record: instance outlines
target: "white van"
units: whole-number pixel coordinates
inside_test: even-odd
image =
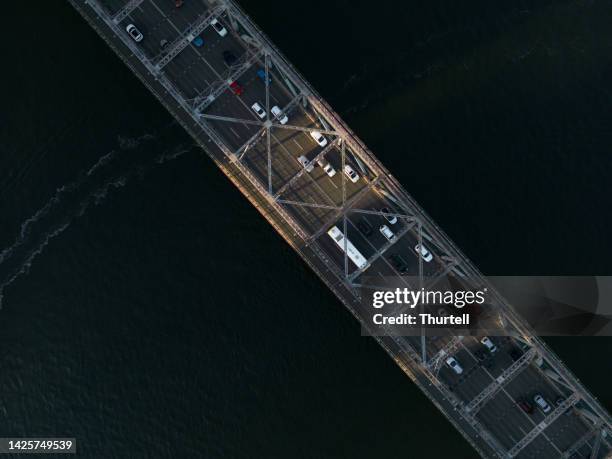
[[[314,167],[311,163],[306,157],[302,155],[297,158],[298,162],[305,168],[307,172],[312,172],[314,168]]]
[[[318,131],[311,131],[310,134],[312,138],[316,141],[319,146],[324,147],[327,145],[327,139]]]
[[[286,124],[289,120],[288,116],[277,106],[276,105],[271,108],[271,111],[274,116],[280,123],[282,125]]]
[[[396,238],[395,234],[391,231],[387,225],[381,225],[379,229],[380,233],[388,240],[393,243],[396,239]]]
[[[331,164],[324,159],[322,158],[321,158],[317,160],[317,164],[324,170],[329,177],[332,177],[336,175],[336,171]]]

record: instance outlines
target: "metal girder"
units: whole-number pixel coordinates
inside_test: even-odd
[[[572,393],[572,395],[565,400],[554,409],[550,415],[537,425],[508,451],[508,456],[512,458],[516,456],[553,422],[564,413],[566,409],[574,405],[580,400],[580,396],[576,393]]]
[[[156,70],[160,70],[166,65],[184,49],[207,27],[208,27],[213,19],[222,12],[222,7],[217,7],[211,11],[208,15],[201,15],[204,17],[201,20],[192,25],[181,34],[171,45],[170,49],[163,53],[162,57],[155,63]]]
[[[260,49],[253,53],[246,52],[242,57],[242,62],[239,62],[230,68],[227,74],[217,85],[210,89],[206,96],[200,95],[197,96],[194,102],[194,110],[198,113],[200,113],[208,107],[220,94],[229,89],[229,84],[235,81],[247,71],[261,56],[264,52],[263,49]]]
[[[351,206],[355,203],[367,192],[372,190],[379,181],[380,177],[377,177],[373,180],[366,186],[358,192],[347,202],[343,206],[339,211],[335,213],[333,217],[329,219],[312,235],[308,239],[308,241],[312,241],[318,238],[324,232],[336,221],[341,218],[350,210],[352,210]]]
[[[477,396],[473,398],[465,408],[465,410],[469,415],[473,416],[486,402],[492,398],[503,388],[505,384],[512,380],[518,373],[521,370],[530,363],[537,353],[535,349],[533,348],[524,354],[508,368],[482,391]]]
[[[319,152],[307,165],[300,170],[283,185],[275,194],[275,199],[279,198],[281,194],[307,172],[306,166],[307,167],[314,164],[317,160],[321,158],[330,151],[333,147],[337,146],[337,141],[332,142]]]
[[[456,259],[452,259],[447,263],[445,264],[445,268],[428,282],[423,288],[426,290],[428,290],[433,286],[441,279],[451,272],[459,263]]]
[[[432,357],[426,364],[434,374],[438,371],[442,364],[443,358],[454,353],[461,344],[465,336],[454,336],[451,340]]]
[[[576,452],[581,448],[587,444],[590,439],[599,433],[599,429],[601,426],[601,424],[595,426],[595,428],[590,430],[583,435],[568,449],[563,453],[563,458],[565,459],[569,458]]]
[[[116,24],[119,24],[124,19],[135,9],[144,1],[142,0],[130,0],[127,4],[112,17],[112,21]]]
[[[597,459],[601,445],[603,437],[603,430],[601,430],[598,434],[595,440],[595,444],[594,444],[590,457],[590,459]]]
[[[241,159],[251,146],[258,142],[263,135],[267,133],[269,134],[269,130],[265,127],[254,134],[242,145],[235,151],[235,155],[240,159]]]

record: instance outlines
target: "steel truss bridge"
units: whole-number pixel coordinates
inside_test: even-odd
[[[478,336],[374,336],[379,343],[483,458],[608,458],[612,451],[612,422],[610,415],[480,274],[472,264],[425,213],[384,166],[317,93],[237,4],[229,0],[188,0],[178,9],[172,0],[68,0],[186,130],[216,164],[366,328],[370,326],[360,299],[362,288],[371,288],[391,277],[408,285],[402,274],[418,279],[418,288],[461,284],[468,288],[488,286],[499,333],[492,337],[499,351],[484,355]],[[331,226],[337,226],[368,260],[362,269],[356,267],[339,247],[326,235]],[[553,405],[549,413],[522,411],[517,402],[531,399],[538,392]],[[126,33],[126,25],[135,24],[145,38],[139,43]],[[452,355],[460,362],[464,372],[458,375],[444,363]],[[434,259],[428,262],[414,250],[417,243],[427,247]],[[384,224],[391,228],[396,238],[390,242],[377,229]],[[359,177],[353,182],[344,172],[348,165]],[[277,106],[288,119],[273,115],[272,108]],[[322,166],[329,164],[337,174],[326,173]],[[317,142],[311,133],[316,132],[326,140]],[[261,106],[260,115],[251,107],[255,102]],[[211,24],[215,18],[222,29],[215,30]],[[399,273],[398,255],[404,265]]]

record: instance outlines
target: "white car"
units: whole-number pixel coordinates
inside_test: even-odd
[[[346,164],[344,167],[344,172],[347,177],[351,180],[351,182],[355,183],[359,180],[359,176],[350,165]]]
[[[542,411],[545,414],[550,412],[551,408],[547,401],[540,394],[536,394],[534,397],[534,401]]]
[[[319,159],[318,158],[317,163],[325,172],[329,177],[332,177],[336,175],[336,171],[331,164],[323,159]]]
[[[414,248],[415,251],[420,254],[421,258],[425,261],[427,262],[431,262],[433,260],[433,256],[429,250],[423,245],[419,244],[417,244]]]
[[[130,36],[134,39],[135,42],[141,42],[144,38],[142,34],[136,27],[134,24],[131,24],[127,25],[126,30]]]
[[[396,238],[395,234],[391,231],[387,225],[381,225],[379,229],[380,233],[388,240],[393,243],[396,239]]]
[[[384,217],[389,223],[393,225],[397,223],[398,220],[396,216],[392,215],[384,215]],[[381,209],[381,212],[385,214],[389,214],[392,213],[390,209],[386,207],[385,207]]]
[[[328,144],[327,139],[318,131],[311,131],[310,134],[313,139],[320,145],[318,146],[324,147]]]
[[[227,29],[219,22],[217,18],[214,18],[210,23],[211,25],[214,29],[221,37],[225,37],[227,34]]]
[[[282,125],[286,124],[289,120],[286,114],[277,106],[272,106],[271,111],[274,116]]]
[[[266,117],[266,113],[259,103],[255,102],[251,107],[253,111],[257,114],[258,117],[262,119]]]
[[[463,369],[455,358],[451,356],[446,359],[446,361],[447,365],[453,369],[457,374],[461,374],[463,373]]]
[[[489,337],[485,336],[480,341],[491,353],[495,353],[497,351],[497,347],[496,346],[491,340]]]
[[[308,159],[304,156],[299,156],[297,159],[300,164],[305,168],[307,172],[312,172],[314,168],[314,167]]]

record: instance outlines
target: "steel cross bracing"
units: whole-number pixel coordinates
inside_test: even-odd
[[[520,453],[520,452],[551,424],[569,408],[574,405],[580,400],[580,396],[573,392],[569,397],[557,406],[552,412],[552,413],[537,425],[508,451],[508,455],[511,459]]]
[[[166,65],[192,42],[204,29],[208,27],[213,19],[221,12],[221,8],[217,8],[212,10],[209,14],[203,15],[199,21],[192,25],[186,30],[172,43],[167,51],[163,52],[162,56],[156,61],[155,66],[159,71]]]
[[[468,414],[473,415],[489,400],[493,397],[509,382],[517,375],[519,371],[526,367],[537,354],[535,349],[530,349],[509,367],[504,370],[501,375],[497,378],[467,404],[464,409]]]
[[[450,339],[448,343],[439,350],[426,364],[431,370],[435,374],[440,368],[442,364],[443,360],[446,356],[454,354],[461,344],[464,339],[464,336],[455,336]]]
[[[331,142],[316,155],[313,159],[309,161],[308,165],[303,167],[280,188],[275,192],[274,198],[278,200],[280,196],[307,172],[307,167],[316,164],[316,161],[322,158],[332,149],[337,146],[341,143],[341,139],[337,139]]]
[[[112,19],[115,24],[119,24],[122,21],[145,0],[130,0],[121,10],[116,13]]]
[[[422,231],[425,227],[436,247],[461,263],[461,272],[467,277],[480,278],[480,274],[419,207],[405,191],[346,125],[309,86],[249,19],[232,1],[221,1],[233,24],[243,28],[246,36],[250,36],[249,42],[259,47],[267,58],[272,57],[279,71],[284,77],[288,86],[294,94],[299,92],[329,128],[327,135],[337,135],[343,139],[343,148],[347,145],[361,170],[375,176],[364,189],[387,195],[387,190],[392,193],[393,199],[419,225],[419,241],[422,241]],[[124,30],[102,11],[96,0],[87,0],[86,4],[92,7],[113,32],[156,79],[159,84],[174,98],[186,113],[190,113],[196,123],[262,196],[267,196],[271,206],[302,240],[308,242],[309,246],[337,277],[342,280],[342,275],[313,238],[283,209],[289,202],[275,201],[271,195],[271,189],[265,187],[224,143],[217,133],[181,95],[162,73],[150,63],[142,51],[126,35]],[[540,355],[544,356],[559,375],[568,380],[568,385],[580,393],[583,402],[592,409],[595,415],[602,418],[609,425],[609,416],[538,338],[532,336],[530,331],[503,298],[496,297],[504,312],[505,317]],[[417,367],[446,398],[456,404],[456,398],[435,375],[423,365],[425,358],[416,354],[415,348],[402,338],[394,337],[393,340],[401,350],[401,354],[390,352],[388,347],[383,346],[395,359],[408,355]],[[485,428],[472,419],[467,419],[460,410],[459,414],[477,430],[481,429],[481,437],[496,451],[503,451],[498,442]],[[350,208],[358,202],[359,197],[348,202],[345,197],[338,216],[344,222],[348,211],[356,212],[365,210]],[[203,91],[195,105],[201,112],[211,99],[202,97]],[[472,445],[474,440],[445,413]],[[422,261],[419,260],[419,273],[422,277]],[[308,128],[288,127],[307,132]],[[308,204],[295,201],[295,205],[303,206]],[[341,297],[350,310],[347,298]],[[332,290],[337,291],[329,282],[325,281]],[[420,385],[426,395],[428,389]],[[228,83],[226,79],[217,88]],[[74,4],[79,0],[69,0]],[[270,108],[267,100],[265,108]],[[139,72],[130,65],[135,73]],[[483,286],[488,284],[482,279]],[[271,129],[267,126],[268,135]],[[425,354],[425,346],[421,349]],[[318,233],[325,230],[321,228]]]
[[[563,458],[566,459],[570,458],[570,457],[588,443],[594,436],[598,435],[601,431],[601,423],[597,423],[592,429],[588,431],[579,439],[567,450],[563,454]]]

